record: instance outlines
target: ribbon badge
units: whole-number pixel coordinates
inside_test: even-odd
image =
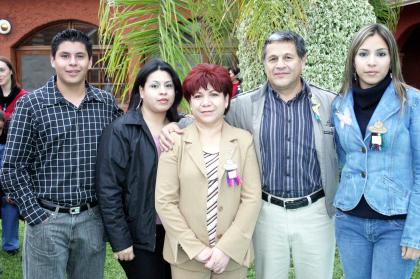
[[[338,111],[336,113],[337,116],[340,121],[340,127],[343,128],[344,128],[345,125],[351,125],[352,123],[352,121],[349,109],[346,107],[343,114]]]
[[[315,117],[317,121],[320,121],[320,114],[319,110],[320,108],[320,104],[317,98],[313,95],[311,97],[312,109],[313,113],[314,112]]]
[[[372,150],[381,151],[385,147],[385,143],[383,135],[387,132],[387,128],[384,127],[384,123],[381,121],[376,121],[373,125],[368,127],[368,128],[371,133],[371,141],[369,145],[370,149]]]
[[[226,170],[226,174],[227,184],[229,187],[238,186],[240,186],[241,182],[240,176],[239,175],[237,171],[237,165],[230,159],[228,159],[224,165],[224,169]]]

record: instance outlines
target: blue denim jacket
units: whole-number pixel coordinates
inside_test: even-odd
[[[367,127],[364,139],[363,139],[353,110],[353,95],[351,91],[343,97],[337,97],[333,103],[333,121],[336,131],[336,147],[341,171],[341,178],[334,202],[334,206],[342,210],[351,210],[358,204],[363,194],[371,208],[384,215],[407,214],[401,245],[420,249],[420,96],[419,91],[412,88],[407,89],[407,101],[401,111],[399,98],[395,92],[393,83],[391,83],[386,90],[371,118],[368,127],[381,120],[388,131],[383,135],[384,145],[381,151],[370,150],[369,146],[371,139],[371,133]]]

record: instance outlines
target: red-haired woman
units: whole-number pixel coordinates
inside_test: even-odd
[[[161,155],[159,162],[156,189],[156,209],[166,230],[166,234],[163,255],[171,265],[173,279],[216,278],[247,278],[247,269],[253,261],[252,236],[257,217],[260,209],[261,187],[256,155],[251,135],[245,131],[231,126],[224,121],[224,115],[229,107],[232,90],[232,83],[227,70],[220,66],[207,64],[200,64],[192,69],[183,83],[184,96],[189,103],[195,122],[186,128],[183,135],[174,135],[175,143],[172,150]]]
[[[16,77],[16,73],[11,63],[7,58],[0,56],[0,109],[3,113],[4,117],[4,129],[0,136],[0,167],[2,164],[3,154],[6,141],[8,124],[13,112],[15,106],[18,99],[22,97],[26,92],[25,90],[20,88],[17,84]],[[11,199],[5,196],[3,196],[2,191],[0,191],[2,219],[2,250],[13,256],[18,253],[19,243],[18,238],[19,216],[19,210]]]

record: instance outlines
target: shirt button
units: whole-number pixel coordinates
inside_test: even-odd
[[[363,153],[366,153],[366,148],[363,146],[361,149],[362,154]]]
[[[363,170],[360,174],[362,178],[365,178],[366,176],[366,174]]]

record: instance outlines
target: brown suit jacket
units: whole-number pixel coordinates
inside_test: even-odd
[[[199,135],[196,125],[194,123],[186,128],[182,136],[176,136],[173,150],[161,154],[158,168],[156,190],[156,209],[165,228],[166,232],[163,254],[165,259],[172,264],[181,265],[187,269],[200,271],[205,269],[203,264],[193,260],[205,247],[209,246],[206,219],[208,182]],[[249,267],[253,260],[252,236],[261,205],[261,184],[258,164],[252,137],[249,132],[231,126],[225,122],[223,125],[219,153],[219,166],[218,170],[219,182],[217,235],[216,246],[231,258],[226,270],[234,270],[241,265]],[[242,182],[240,186],[228,187],[226,180],[226,172],[223,166],[229,158],[237,165]]]

